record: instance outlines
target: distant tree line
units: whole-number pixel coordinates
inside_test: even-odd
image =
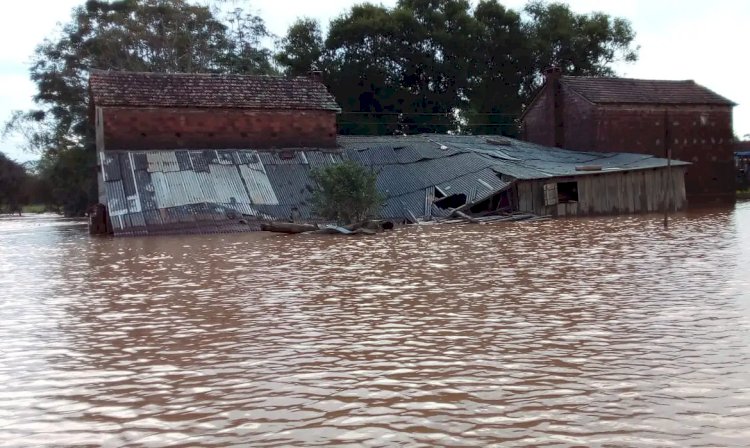
[[[10,159],[0,151],[0,214],[12,214],[21,213],[24,205],[32,204],[41,206],[40,211],[44,211],[50,202],[48,195],[49,187],[37,174],[33,164],[22,164]]]
[[[381,134],[431,132],[514,134],[517,117],[541,82],[541,71],[553,63],[572,75],[611,75],[613,61],[635,61],[634,33],[628,21],[601,13],[577,14],[564,4],[533,1],[521,11],[509,10],[495,0],[482,0],[473,8],[468,0],[401,0],[392,8],[365,3],[348,9],[326,27],[311,19],[299,19],[281,38],[271,35],[262,18],[242,8],[227,10],[221,1],[205,7],[186,0],[89,0],[74,10],[70,21],[55,35],[38,45],[29,74],[37,89],[34,110],[16,112],[5,128],[5,133],[22,134],[29,150],[38,151],[41,156],[36,175],[47,188],[48,201],[68,215],[80,215],[97,200],[95,142],[88,101],[87,83],[89,68],[142,71],[305,75],[314,64],[324,73],[324,80],[344,111],[339,120],[342,134]]]

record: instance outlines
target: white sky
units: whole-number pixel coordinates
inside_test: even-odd
[[[741,137],[750,133],[750,56],[747,50],[747,43],[750,39],[750,0],[567,0],[568,4],[577,12],[601,11],[630,20],[637,34],[636,43],[640,46],[639,61],[634,64],[617,65],[618,75],[649,79],[691,79],[740,104],[734,111],[734,132]],[[55,30],[56,24],[68,22],[72,7],[83,4],[85,0],[26,0],[22,1],[0,0],[0,43],[0,123],[5,123],[13,110],[33,108],[34,85],[28,80],[29,59],[36,45]],[[319,19],[325,24],[359,1],[351,0],[252,0],[250,4],[266,22],[271,32],[281,36],[297,17],[307,16]],[[20,150],[18,141],[8,139],[0,143],[0,150],[20,162],[38,157]],[[526,0],[500,0],[507,7],[521,9]],[[389,6],[395,4],[396,0],[375,1]]]

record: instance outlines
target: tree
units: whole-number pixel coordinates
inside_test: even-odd
[[[316,213],[323,218],[333,220],[340,224],[349,224],[362,222],[376,214],[381,206],[383,200],[376,187],[377,179],[377,174],[350,160],[342,163],[325,167],[312,172],[312,177],[318,186],[314,192],[313,203]]]
[[[515,120],[522,110],[523,101],[520,88],[533,78],[535,68],[529,40],[524,30],[524,26],[521,16],[518,12],[507,9],[493,0],[483,0],[476,7],[473,14],[475,22],[474,40],[476,44],[472,49],[468,90],[469,106],[465,113],[465,118],[468,124],[468,132],[475,134],[495,134],[514,135],[517,126]]]
[[[19,132],[26,138],[28,148],[42,152],[46,173],[68,173],[70,177],[60,177],[61,184],[54,184],[59,193],[53,195],[68,214],[81,215],[89,204],[96,202],[94,139],[88,101],[88,73],[91,68],[116,70],[174,72],[273,73],[270,51],[261,47],[261,40],[270,36],[261,18],[235,9],[223,21],[208,7],[195,5],[186,0],[130,0],[106,1],[88,0],[84,5],[74,9],[71,21],[62,28],[58,36],[44,41],[36,50],[29,74],[38,89],[34,98],[38,110],[16,113],[6,127],[6,132]]]
[[[292,76],[298,76],[305,75],[310,71],[312,66],[320,64],[324,49],[323,37],[319,22],[313,19],[307,18],[301,18],[291,25],[285,37],[279,41],[280,51],[275,55],[275,59],[284,69],[285,74]]]
[[[399,62],[402,66],[401,83],[407,93],[404,97],[404,123],[409,133],[428,132],[447,132],[455,129],[457,123],[455,113],[467,107],[470,67],[476,25],[471,13],[470,3],[466,0],[400,0],[393,13],[399,25]]]
[[[353,6],[350,11],[331,21],[325,43],[325,49],[321,62],[326,82],[343,110],[340,121],[340,132],[344,134],[392,134],[398,130],[398,114],[403,112],[403,87],[400,82],[400,65],[396,59],[398,46],[394,38],[398,29],[390,11],[384,7],[365,3]]]
[[[10,159],[0,151],[0,213],[5,212],[12,213],[16,212],[20,213],[22,207],[27,201],[26,189],[29,184],[30,177],[22,165]]]
[[[300,74],[315,60],[323,70],[327,84],[343,109],[340,121],[340,131],[345,134],[381,134],[431,132],[498,133],[513,135],[517,126],[516,119],[542,81],[542,70],[551,65],[560,65],[566,73],[574,75],[610,75],[615,61],[635,61],[638,48],[632,48],[634,32],[626,20],[600,13],[576,14],[565,4],[533,1],[521,12],[506,9],[496,0],[481,0],[473,9],[468,0],[401,0],[392,8],[366,3],[354,6],[331,22],[322,47],[317,24],[303,20],[292,26],[284,39],[275,60],[289,73]]]
[[[576,14],[564,3],[546,3],[540,0],[536,0],[529,3],[523,11],[530,17],[525,28],[530,41],[536,75],[540,74],[540,70],[553,65],[560,67],[565,74],[577,76],[610,76],[614,74],[612,63],[619,61],[633,62],[637,60],[637,49],[631,46],[636,35],[629,22],[622,18],[614,18],[604,13]],[[537,77],[529,81],[524,87],[525,94],[529,97],[534,87],[542,81]]]

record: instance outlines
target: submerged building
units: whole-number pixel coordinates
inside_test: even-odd
[[[470,214],[518,211],[555,216],[647,212],[682,209],[686,205],[684,176],[688,163],[673,161],[670,168],[666,160],[652,155],[571,151],[495,136],[433,135],[357,137],[335,135],[336,104],[319,79],[245,76],[94,72],[90,81],[92,114],[96,121],[100,200],[106,210],[109,231],[117,235],[180,233],[207,233],[257,230],[264,221],[316,221],[311,203],[314,186],[310,171],[349,159],[378,172],[378,188],[385,198],[380,217],[407,222],[449,216],[456,208]]]
[[[692,202],[713,201],[733,201],[735,194],[733,152],[734,139],[732,127],[732,114],[735,103],[692,81],[648,80],[619,78],[563,76],[558,67],[547,69],[546,81],[521,117],[521,133],[524,140],[547,146],[576,150],[604,152],[628,152],[648,154],[658,157],[669,157],[690,162],[685,181],[688,199]]]

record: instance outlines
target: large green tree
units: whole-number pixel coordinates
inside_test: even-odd
[[[196,5],[186,0],[134,0],[104,1],[90,0],[73,11],[71,22],[64,25],[56,37],[45,40],[36,50],[30,71],[31,79],[37,85],[36,110],[16,113],[6,127],[6,132],[20,132],[25,136],[29,148],[42,152],[42,175],[49,174],[55,187],[53,197],[68,215],[83,214],[87,205],[96,202],[95,157],[93,134],[88,101],[88,72],[92,69],[169,72],[274,73],[270,51],[262,46],[262,41],[270,36],[261,18],[238,9],[221,16],[210,7]]]
[[[310,71],[313,66],[319,66],[323,54],[324,48],[323,36],[320,24],[316,20],[309,18],[301,18],[291,25],[287,32],[286,36],[280,40],[279,45],[280,49],[275,56],[277,63],[284,67],[285,74],[292,76],[300,76],[305,75]]]
[[[317,22],[305,21],[295,24],[284,39],[277,61],[291,73],[300,74],[314,61],[324,69],[328,85],[344,110],[340,123],[343,133],[443,132],[494,133],[513,134],[517,126],[515,120],[542,81],[542,70],[551,65],[559,65],[566,73],[574,75],[613,75],[612,63],[619,61],[635,61],[637,53],[633,46],[634,32],[626,20],[600,13],[578,14],[562,3],[531,2],[520,12],[505,8],[496,0],[481,0],[474,8],[467,0],[401,0],[392,8],[366,3],[355,6],[331,21],[327,35],[322,40]]]

